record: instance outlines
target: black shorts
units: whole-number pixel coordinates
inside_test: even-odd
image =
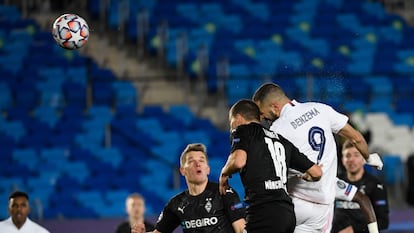
[[[294,232],[296,221],[293,204],[288,202],[280,201],[274,201],[276,202],[267,203],[257,206],[252,207],[248,207],[246,214],[246,228],[247,233],[290,233]]]

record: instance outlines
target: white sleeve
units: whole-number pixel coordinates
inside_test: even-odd
[[[358,188],[357,187],[342,180],[338,178],[336,178],[336,192],[335,199],[348,201],[352,201],[353,198],[358,190]]]
[[[338,112],[331,107],[327,105],[326,104],[326,108],[328,113],[329,118],[328,119],[330,122],[331,128],[332,130],[335,134],[339,132],[348,122],[349,118],[345,115],[341,113]]]

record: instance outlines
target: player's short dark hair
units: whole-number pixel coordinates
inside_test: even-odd
[[[234,116],[238,114],[239,114],[244,118],[247,120],[255,120],[260,121],[260,110],[258,106],[252,101],[247,99],[242,99],[237,102],[231,107],[230,112],[230,116]]]
[[[189,143],[183,151],[180,157],[180,164],[182,167],[185,163],[187,158],[186,159],[186,154],[187,154],[192,151],[199,151],[203,153],[208,161],[207,151],[206,147],[204,144],[200,143],[191,143],[190,145]]]
[[[29,198],[28,194],[22,191],[16,191],[12,193],[9,196],[9,200],[19,197],[25,197],[28,201],[29,199]]]
[[[262,102],[266,100],[270,94],[276,94],[280,96],[285,96],[285,94],[283,90],[279,85],[272,83],[266,83],[262,85],[255,91],[255,92],[252,99],[253,99],[254,102]]]

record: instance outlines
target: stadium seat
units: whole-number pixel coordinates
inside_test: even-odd
[[[384,175],[385,183],[390,186],[394,185],[401,184],[404,182],[404,174],[405,174],[404,170],[404,166],[401,160],[400,156],[396,155],[388,154],[390,155],[386,155],[382,156],[382,158],[384,165]]]

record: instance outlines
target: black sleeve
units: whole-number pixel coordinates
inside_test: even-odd
[[[247,130],[248,128],[243,125],[242,125],[238,127],[231,133],[231,153],[238,149],[245,150],[243,151],[248,151],[249,139],[250,138]]]
[[[223,205],[226,215],[231,223],[242,218],[245,218],[245,205],[241,202],[238,194],[234,189],[230,188],[226,191],[226,195],[222,195],[223,201]]]
[[[389,224],[389,209],[387,195],[387,191],[385,186],[379,182],[376,182],[375,187],[373,187],[372,193],[370,196],[371,201],[376,215],[378,226],[380,230],[387,229]]]
[[[152,223],[145,221],[144,220],[145,228],[146,232],[149,232],[152,231],[150,232],[154,231],[155,227]]]
[[[155,229],[161,232],[166,233],[173,232],[180,224],[180,220],[171,210],[171,203],[168,203],[161,213],[156,224]]]
[[[285,148],[289,148],[290,152],[290,165],[289,167],[299,171],[301,172],[305,172],[315,164],[310,160],[304,154],[299,151],[297,147],[292,144],[291,142],[286,139],[282,137],[281,138],[282,142],[285,146]]]
[[[127,222],[125,221],[118,225],[115,232],[118,233],[122,233],[131,232],[131,230],[129,222]]]

